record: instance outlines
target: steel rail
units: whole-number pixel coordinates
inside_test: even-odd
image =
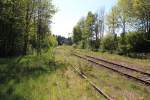
[[[112,67],[114,65],[110,66],[109,66],[105,64],[99,63],[99,62],[94,60],[90,58],[85,56],[81,56],[77,54],[72,54],[74,55],[85,60],[100,66],[102,66],[111,70],[113,70],[113,71],[125,76],[128,78],[133,79],[142,83],[145,85],[150,86],[150,82],[142,79],[129,74],[116,69]]]
[[[129,67],[116,63],[109,61],[104,59],[91,56],[87,55],[84,56],[95,59],[101,61],[111,64],[125,68],[130,70],[138,72],[142,74],[150,76],[150,73],[149,72],[145,72],[141,70]]]
[[[81,72],[74,67],[72,66],[75,70],[82,78],[86,79],[93,88],[106,99],[109,100],[114,100],[109,96],[101,89],[97,86],[91,81],[88,79],[86,75],[82,72]]]

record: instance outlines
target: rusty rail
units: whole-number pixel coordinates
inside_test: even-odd
[[[146,75],[146,78],[150,79],[149,73],[144,72],[134,69],[121,65],[114,63],[104,60],[102,60],[102,59],[89,56],[85,55],[87,56],[82,56],[78,54],[72,54],[74,55],[85,60],[97,65],[102,66],[109,69],[114,71],[115,72],[120,73],[118,74],[123,75],[127,77],[128,78],[133,79],[144,84],[145,85],[150,86],[150,80],[146,80],[142,78]],[[142,77],[137,77],[128,73],[128,71],[132,72],[133,71],[141,74],[142,75],[144,76]],[[126,72],[124,71],[122,70],[126,70]]]
[[[72,66],[75,70],[82,78],[86,79],[93,88],[106,99],[109,100],[114,100],[109,96],[101,89],[97,86],[95,85],[97,84],[95,84],[87,78],[87,76],[82,72],[81,72],[74,67]]]

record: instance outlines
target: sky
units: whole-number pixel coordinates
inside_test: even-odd
[[[105,12],[107,13],[116,2],[118,0],[53,0],[53,4],[58,8],[58,12],[55,14],[52,20],[53,22],[51,26],[52,30],[52,33],[56,35],[60,35],[65,37],[69,37],[70,36],[69,33],[72,33],[73,28],[79,20],[80,18],[85,17],[89,10],[90,11],[94,12],[98,11],[98,9],[105,7]]]

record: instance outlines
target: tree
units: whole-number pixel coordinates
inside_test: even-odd
[[[114,6],[111,11],[110,14],[107,15],[107,20],[106,24],[108,25],[109,32],[115,35],[116,34],[116,30],[118,27],[118,13],[117,8],[118,7]]]
[[[83,46],[84,44],[87,49],[89,47],[93,44],[90,45],[91,40],[92,41],[94,33],[93,34],[94,28],[94,24],[95,16],[92,12],[88,12],[87,16],[85,20],[83,32],[82,38],[83,36]]]
[[[86,48],[90,47],[90,42],[92,41],[94,34],[94,28],[95,20],[95,16],[92,12],[88,12],[87,16],[85,17],[87,18],[81,18],[75,27],[74,26],[73,33],[73,39],[75,43],[79,43],[79,41],[82,45],[82,48]]]
[[[29,44],[29,37],[30,33],[29,35],[31,28],[32,27],[30,27],[32,23],[32,20],[35,8],[35,0],[25,0],[25,26],[24,39],[24,44],[23,49],[24,55],[26,55],[29,47],[28,48]]]
[[[80,26],[80,24],[79,24],[73,28],[73,40],[75,44],[76,42],[76,44],[80,42],[82,38],[82,32]]]
[[[0,56],[4,56],[4,57],[8,56],[25,55],[28,53],[30,47],[34,47],[36,49],[40,52],[41,52],[41,48],[42,42],[44,42],[46,38],[47,34],[51,33],[50,32],[50,28],[49,27],[51,23],[50,23],[51,18],[55,12],[56,11],[54,5],[53,6],[51,0],[1,0],[0,3]]]
[[[144,32],[146,33],[150,33],[150,4],[149,0],[133,0],[133,12],[132,16],[136,18],[139,22],[140,25],[138,25],[138,28]]]
[[[84,35],[86,36],[84,37],[88,39],[93,36],[93,31],[94,23],[94,19],[95,15],[91,12],[88,12],[85,22],[85,28],[84,26],[85,30],[84,32],[86,33]]]
[[[118,19],[118,23],[120,28],[122,28],[122,33],[126,33],[127,29],[127,27],[129,24],[131,20],[130,19],[130,15],[132,8],[132,0],[118,0],[118,2],[116,8],[117,6],[116,10],[117,8]]]
[[[106,9],[102,8],[95,14],[95,28],[94,32],[95,30],[96,40],[100,38],[101,39],[103,37],[104,33],[104,22],[105,10]]]
[[[0,56],[7,56],[20,55],[18,54],[22,53],[22,43],[24,42],[20,41],[23,39],[24,27],[24,1],[22,0],[1,0],[0,3],[0,10],[1,8],[0,15]]]
[[[94,30],[93,34],[94,32],[95,41],[93,41],[94,43],[94,47],[95,49],[99,49],[100,45],[100,41],[103,37],[104,33],[104,15],[105,17],[104,13],[104,11],[105,13],[104,8],[100,9],[96,14],[95,12],[94,24],[94,28],[93,32]]]

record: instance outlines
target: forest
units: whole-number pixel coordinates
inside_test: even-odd
[[[51,35],[50,27],[51,21],[52,16],[55,14],[56,10],[55,6],[52,4],[51,0],[1,0],[0,3],[0,57],[6,57],[24,55],[31,54],[36,51],[38,55],[40,55],[43,49],[49,48],[49,46],[52,46],[49,40],[55,40],[52,38],[56,38]]]
[[[149,0],[117,0],[117,4],[114,5],[109,13],[105,13],[105,9],[104,7],[99,9],[96,13],[91,12],[88,12],[87,16],[80,19],[75,27],[74,26],[73,33],[73,39],[75,44],[80,48],[87,48],[96,51],[100,50],[101,51],[105,51],[113,53],[121,54],[126,55],[130,55],[134,53],[137,54],[144,54],[150,53],[150,4]]]

